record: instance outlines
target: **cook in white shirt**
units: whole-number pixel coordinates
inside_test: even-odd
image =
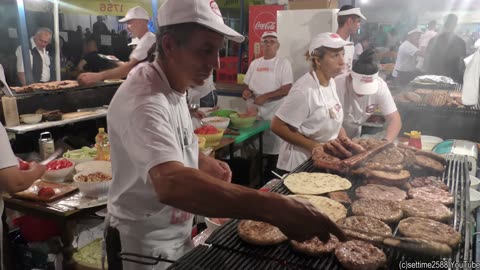
[[[48,52],[46,48],[51,41],[52,33],[50,29],[41,27],[37,30],[34,36],[30,38],[30,43],[31,47],[28,48],[30,57],[30,62],[33,73],[34,62],[34,58],[32,54],[32,50],[37,50],[40,56],[41,62],[41,70],[37,76],[34,75],[34,83],[41,82],[46,82],[50,81],[50,58]],[[17,75],[22,85],[26,85],[23,57],[22,51],[20,45],[16,50],[15,54],[17,59]],[[39,77],[36,79],[35,81],[35,77]]]
[[[359,137],[361,134],[361,126],[378,108],[386,118],[387,126],[384,139],[390,142],[396,138],[402,126],[400,115],[391,94],[385,81],[378,76],[378,66],[375,61],[375,54],[373,50],[369,49],[364,52],[355,63],[350,74],[343,74],[335,78],[337,92],[343,108],[344,114],[343,126],[349,138]]]
[[[124,252],[176,260],[192,247],[191,236],[193,214],[211,217],[226,217],[264,221],[279,227],[289,238],[302,241],[317,236],[326,242],[331,232],[344,241],[344,235],[335,224],[309,204],[279,194],[263,192],[230,183],[231,171],[224,162],[199,154],[198,139],[194,132],[186,100],[186,91],[192,85],[201,85],[219,65],[219,51],[223,47],[225,38],[241,43],[244,37],[224,24],[218,5],[214,1],[194,0],[166,0],[159,9],[157,21],[159,27],[157,57],[153,62],[144,64],[121,85],[111,102],[107,117],[109,125],[113,179],[108,196],[106,224],[107,228],[106,239],[109,269],[119,269],[120,263],[124,270],[165,269],[170,265],[162,261],[153,267],[126,261],[119,262],[118,252]],[[282,209],[282,211],[267,211],[267,209]]]
[[[314,147],[321,143],[325,143],[338,137],[342,129],[343,115],[342,106],[337,94],[333,76],[341,71],[343,64],[343,50],[344,46],[353,44],[344,40],[337,33],[323,33],[314,37],[309,45],[308,58],[312,65],[313,70],[305,74],[295,82],[290,92],[279,109],[276,113],[271,125],[272,130],[284,140],[281,145],[277,168],[286,171],[291,171],[308,159]]]
[[[45,166],[32,162],[24,165],[26,168],[19,169],[19,161],[16,157],[13,152],[4,126],[0,122],[0,152],[1,150],[0,159],[0,191],[10,193],[14,193],[22,191],[30,187],[32,183],[41,177],[45,171]],[[3,199],[0,197],[0,217],[3,213],[4,207]],[[0,236],[0,252],[3,252],[3,232]],[[3,254],[0,259],[0,269],[3,269]],[[0,222],[0,231],[3,231],[3,222]]]
[[[261,46],[264,56],[253,61],[250,65],[245,77],[244,82],[247,86],[242,95],[245,100],[252,99],[257,107],[259,116],[266,120],[272,120],[276,111],[277,111],[284,98],[290,91],[293,81],[293,74],[291,64],[287,59],[276,56],[280,45],[276,32],[265,32],[262,36],[262,44]],[[268,129],[263,136],[263,152],[268,155],[269,164],[265,169],[264,177],[271,177],[270,171],[275,169],[277,159],[280,149],[281,139]]]
[[[416,60],[417,56],[421,56],[422,54],[418,47],[419,39],[423,31],[417,28],[408,32],[407,39],[401,44],[399,48],[395,65],[394,70],[392,73],[393,77],[395,77],[397,84],[402,86],[406,85],[416,77],[418,73],[416,67]]]
[[[82,85],[89,85],[101,81],[109,79],[120,79],[125,78],[134,67],[139,63],[146,60],[148,56],[148,52],[156,42],[155,34],[149,31],[148,24],[150,18],[147,11],[144,8],[137,6],[128,10],[125,17],[119,20],[120,23],[126,23],[128,31],[130,31],[134,38],[138,38],[138,40],[135,48],[131,53],[129,57],[129,61],[122,64],[115,68],[96,73],[81,73],[77,79]]]
[[[419,48],[422,55],[426,55],[426,50],[431,39],[437,35],[436,28],[436,22],[437,21],[433,20],[428,23],[428,29],[420,36],[419,43]],[[424,70],[423,66],[424,58],[423,56],[418,56],[417,59],[417,67],[418,69],[423,71]]]
[[[360,8],[356,8],[350,5],[343,5],[337,14],[337,18],[338,28],[337,33],[340,37],[346,41],[350,41],[350,36],[357,33],[360,28],[361,20],[362,19],[366,20],[366,18],[361,12]],[[344,66],[342,69],[341,73],[346,73],[351,70],[353,64],[355,49],[353,44],[344,46]]]

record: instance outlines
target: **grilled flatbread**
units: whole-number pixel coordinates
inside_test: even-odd
[[[347,209],[340,203],[334,200],[324,197],[320,196],[304,195],[289,195],[292,197],[299,199],[306,199],[322,213],[329,217],[333,222],[335,222],[340,219],[347,217]]]
[[[303,172],[291,174],[285,179],[284,184],[290,191],[296,194],[313,195],[317,195],[324,194],[330,192],[349,189],[352,186],[350,181],[342,177],[336,175],[324,173],[312,173]]]

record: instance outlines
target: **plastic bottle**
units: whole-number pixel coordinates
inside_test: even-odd
[[[103,160],[110,161],[110,146],[108,137],[108,133],[107,135],[104,139],[102,144],[102,148]]]
[[[405,133],[405,135],[409,136],[409,138],[408,145],[414,147],[418,149],[422,149],[421,136],[421,132],[417,131],[412,131],[409,133]]]
[[[98,131],[99,131],[95,138],[95,146],[97,150],[97,155],[96,160],[104,160],[103,146],[104,144],[105,138],[107,138],[107,135],[104,128],[99,128]]]

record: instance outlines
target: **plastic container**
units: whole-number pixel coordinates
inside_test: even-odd
[[[216,116],[212,116],[214,117],[207,117],[202,119],[203,122],[209,125],[211,125],[217,128],[218,129],[226,129],[228,126],[230,122],[230,119],[226,117]]]
[[[232,83],[236,83],[237,81],[237,72],[236,70],[232,71],[226,70],[218,70],[216,74],[217,74],[217,82]]]
[[[418,149],[422,149],[421,132],[417,131],[412,131],[409,133],[405,133],[405,135],[409,136],[409,138],[408,145],[414,147]]]
[[[237,73],[238,66],[238,62],[239,58],[237,57],[221,57],[220,60],[220,70],[231,71],[235,71],[233,72]]]
[[[443,141],[443,139],[438,137],[425,135],[421,135],[422,150],[432,151],[434,147],[438,144]]]
[[[215,134],[197,134],[198,137],[201,137],[206,139],[205,147],[214,147],[220,144],[222,137],[223,137],[224,129],[219,129],[219,132]]]
[[[248,117],[239,117],[239,115],[237,114],[231,114],[230,117],[232,124],[233,127],[238,129],[252,127],[256,120],[256,116]]]

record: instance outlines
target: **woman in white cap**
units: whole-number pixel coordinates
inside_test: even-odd
[[[422,52],[419,49],[419,40],[422,33],[420,29],[416,28],[408,32],[407,38],[399,47],[396,61],[395,65],[394,70],[392,74],[395,79],[395,83],[400,86],[404,86],[411,82],[419,73],[416,67],[416,60],[418,56],[423,56]]]
[[[166,0],[158,11],[157,56],[153,62],[144,64],[120,86],[110,104],[107,116],[111,153],[113,179],[108,194],[106,225],[106,241],[109,269],[137,270],[166,269],[170,264],[162,262],[155,266],[148,266],[126,261],[119,262],[119,252],[131,253],[176,261],[192,247],[191,234],[194,214],[210,217],[225,217],[263,221],[278,227],[288,238],[303,241],[316,236],[326,242],[332,233],[341,240],[345,240],[343,233],[331,220],[308,203],[286,196],[270,192],[264,192],[229,183],[231,179],[231,172],[227,164],[199,153],[197,136],[195,135],[187,104],[186,91],[193,85],[202,85],[215,68],[219,69],[219,52],[225,43],[224,38],[241,43],[245,38],[225,24],[217,4],[212,0]]]
[[[271,127],[274,132],[284,140],[281,145],[277,168],[284,171],[291,171],[308,159],[311,155],[312,150],[320,143],[325,143],[338,137],[342,129],[343,113],[341,103],[337,95],[335,84],[333,77],[341,71],[344,64],[343,55],[345,46],[353,44],[344,40],[337,33],[322,33],[313,38],[309,46],[308,59],[314,68],[296,81],[272,121]]]
[[[348,74],[343,74],[335,78],[336,85],[339,98],[343,107],[344,115],[343,126],[349,138],[359,137],[361,134],[361,126],[378,108],[385,117],[387,122],[387,128],[383,139],[390,142],[396,138],[402,126],[401,118],[386,82],[378,76],[378,67],[375,61],[375,54],[372,49],[368,49],[361,54],[353,66],[352,71]]]

